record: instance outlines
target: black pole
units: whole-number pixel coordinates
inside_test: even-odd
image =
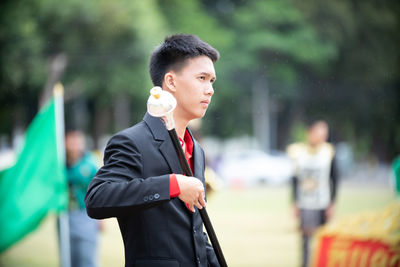
[[[216,235],[205,207],[201,208],[203,209],[199,209],[200,215],[209,237],[219,263],[221,267],[228,267],[224,257],[222,250],[220,246]],[[176,130],[172,129],[173,130],[168,130],[170,136],[173,142],[176,151],[178,155],[179,160],[184,173],[187,176],[193,176],[192,171],[187,161],[180,143]]]

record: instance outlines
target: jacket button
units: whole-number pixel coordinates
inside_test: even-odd
[[[148,196],[146,196],[143,198],[144,202],[147,202],[148,200]]]
[[[193,228],[193,233],[196,234],[196,230],[197,229]]]
[[[155,195],[154,193],[154,198],[157,199],[161,196],[157,193]]]
[[[197,261],[198,265],[200,265],[200,261],[199,257],[197,257]]]
[[[149,195],[148,197],[149,201],[152,201],[154,197],[152,196],[154,195]]]

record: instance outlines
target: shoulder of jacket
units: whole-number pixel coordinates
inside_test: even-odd
[[[128,128],[122,130],[116,133],[111,137],[114,138],[127,138],[133,140],[137,138],[135,137],[140,137],[142,133],[148,129],[144,121],[142,121]]]
[[[123,143],[127,142],[133,144],[139,144],[141,141],[141,137],[145,131],[148,131],[146,124],[142,121],[128,128],[122,130],[112,135],[107,144],[107,146],[112,143],[118,143],[123,142]]]
[[[116,135],[121,135],[132,136],[132,134],[135,134],[139,132],[142,132],[145,127],[147,129],[146,123],[143,121],[141,121],[136,124],[130,127],[120,131],[115,134]]]

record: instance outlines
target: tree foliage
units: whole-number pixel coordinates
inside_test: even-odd
[[[0,133],[10,135],[13,130],[26,126],[37,110],[39,101],[51,80],[55,59],[62,54],[66,59],[65,70],[60,71],[60,78],[66,88],[67,116],[79,121],[78,109],[86,111],[87,119],[80,122],[97,140],[101,135],[114,132],[141,119],[145,109],[145,102],[151,85],[148,73],[149,54],[167,35],[175,33],[194,33],[221,51],[221,60],[216,64],[217,78],[213,102],[203,124],[203,133],[225,137],[254,133],[254,113],[266,108],[256,94],[261,91],[270,99],[264,104],[276,118],[277,148],[281,149],[290,141],[290,131],[296,121],[306,121],[311,118],[324,118],[332,125],[334,141],[347,140],[359,147],[363,153],[373,152],[390,160],[400,147],[400,139],[396,133],[400,132],[399,53],[399,4],[396,0],[376,1],[343,0],[324,2],[313,0],[298,1],[215,0],[159,0],[79,1],[29,0],[2,1],[0,5]]]

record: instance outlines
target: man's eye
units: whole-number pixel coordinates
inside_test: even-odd
[[[199,77],[201,80],[205,80],[206,79],[205,76],[201,76]]]
[[[211,79],[210,82],[213,83],[215,82],[215,79]]]

